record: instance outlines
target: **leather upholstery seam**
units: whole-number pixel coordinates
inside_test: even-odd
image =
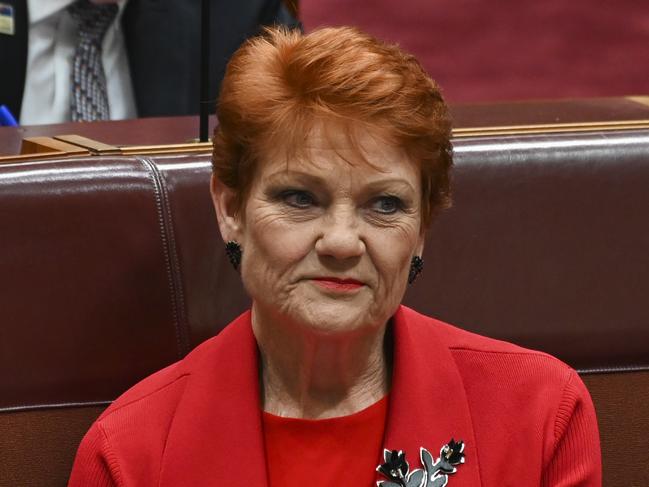
[[[170,256],[172,267],[172,273],[175,280],[175,285],[177,304],[177,310],[179,314],[179,334],[181,342],[179,346],[183,347],[180,350],[181,358],[185,356],[190,350],[189,341],[189,331],[188,327],[185,297],[181,266],[178,258],[177,243],[175,236],[175,229],[171,207],[171,201],[165,179],[164,178],[153,161],[150,161],[155,172],[159,180],[163,195],[164,209],[166,217],[166,226],[168,233],[168,243],[170,247]]]
[[[38,411],[49,409],[56,409],[79,408],[90,407],[107,406],[111,404],[112,400],[101,400],[103,401],[71,402],[44,404],[26,405],[21,405],[4,407],[0,407],[0,414],[5,413],[14,413]]]
[[[649,365],[630,365],[626,366],[615,366],[603,367],[583,368],[579,368],[575,370],[581,375],[611,374],[618,373],[649,372]]]
[[[170,241],[170,236],[174,231],[168,227],[170,223],[166,215],[166,207],[168,203],[161,176],[155,165],[149,158],[141,157],[136,158],[146,169],[153,184],[158,215],[158,220],[164,255],[168,281],[169,290],[171,295],[171,303],[178,358],[181,359],[188,351],[188,342],[184,328],[185,328],[181,322],[182,317],[179,308],[178,310],[179,301],[184,302],[178,299],[179,285],[178,279],[175,272],[172,255],[175,251],[175,246]]]

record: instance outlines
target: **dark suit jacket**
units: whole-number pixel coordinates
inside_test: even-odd
[[[439,458],[440,448],[452,438],[465,441],[465,461],[448,480],[453,487],[514,486],[520,487],[601,486],[601,470],[597,422],[589,394],[574,370],[550,356],[472,334],[427,317],[401,306],[392,319],[393,371],[384,442],[386,450],[403,450],[412,469],[420,468],[420,446]],[[143,380],[115,401],[97,420],[86,435],[78,451],[69,487],[157,485],[162,486],[268,486],[260,404],[258,352],[248,311],[214,338],[199,346],[184,359]],[[351,479],[342,477],[339,486],[360,487]],[[377,465],[383,462],[381,453],[377,452]],[[445,485],[442,481],[425,485]]]
[[[197,114],[199,109],[200,29],[200,0],[129,0],[122,18],[125,39],[138,114],[139,117]],[[229,58],[245,39],[258,33],[261,25],[282,24],[297,28],[298,23],[287,11],[281,0],[212,0],[211,11],[212,39],[210,57],[210,99],[216,100],[221,81]],[[24,87],[28,44],[28,16],[26,0],[1,0],[15,7],[15,36],[0,34],[0,104],[6,104],[17,118],[20,112]]]

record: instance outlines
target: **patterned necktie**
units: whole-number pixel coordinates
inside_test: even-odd
[[[71,85],[71,116],[73,121],[84,121],[105,120],[109,119],[109,109],[105,74],[102,59],[102,42],[106,32],[116,16],[118,9],[117,4],[104,4],[96,5],[87,0],[79,0],[68,7],[68,11],[77,24],[78,28],[78,40],[73,62]]]

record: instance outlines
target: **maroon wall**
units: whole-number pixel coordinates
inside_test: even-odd
[[[520,0],[300,0],[300,14],[307,31],[321,25],[356,25],[380,37],[397,42],[418,56],[429,72],[442,86],[449,101],[462,102],[548,98],[635,95],[649,93],[647,66],[649,59],[649,5],[646,0],[619,0],[613,3],[599,0],[551,0],[540,2]]]

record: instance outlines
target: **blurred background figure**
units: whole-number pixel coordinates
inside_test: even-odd
[[[3,68],[0,80],[0,103],[5,105],[25,125],[91,120],[122,119],[140,117],[197,114],[199,109],[200,0],[0,0],[0,64]],[[211,46],[210,99],[216,99],[227,61],[245,39],[259,32],[260,26],[278,24],[294,27],[298,24],[280,0],[213,0],[211,8],[212,41]]]
[[[307,32],[321,25],[355,25],[385,40],[396,42],[417,56],[427,70],[442,85],[447,102],[466,103],[509,100],[637,95],[649,93],[646,63],[649,58],[649,5],[646,0],[619,0],[614,4],[597,0],[551,0],[540,2],[513,0],[486,1],[479,0],[300,0],[300,18]]]

